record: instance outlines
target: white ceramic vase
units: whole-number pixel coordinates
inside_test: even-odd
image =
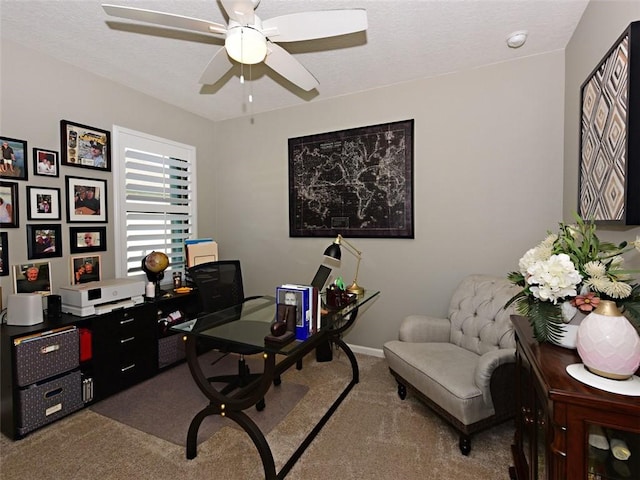
[[[613,301],[602,300],[596,309],[584,318],[577,331],[576,344],[578,353],[586,367],[593,373],[610,379],[623,380],[632,376],[640,365],[640,338],[634,327],[621,313]]]

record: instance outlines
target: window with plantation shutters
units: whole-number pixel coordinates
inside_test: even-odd
[[[116,277],[122,277],[142,275],[142,259],[153,251],[163,252],[169,257],[170,266],[164,276],[171,278],[170,271],[183,271],[186,263],[184,240],[196,237],[195,147],[114,126],[114,152],[116,157],[113,163],[114,182],[116,186],[116,243]]]

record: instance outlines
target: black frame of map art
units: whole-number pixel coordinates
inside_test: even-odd
[[[622,34],[581,86],[581,117],[580,138],[578,212],[582,217],[604,225],[640,225],[640,136],[630,132],[636,132],[640,121],[640,61],[634,57],[640,50],[640,22],[633,22]]]
[[[414,145],[414,119],[288,139],[289,167],[289,223],[290,237],[334,237],[341,233],[344,237],[375,238],[414,238],[413,179]]]

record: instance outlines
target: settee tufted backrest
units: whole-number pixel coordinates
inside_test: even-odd
[[[521,288],[512,284],[508,279],[479,274],[473,274],[463,279],[454,293],[451,299],[448,316],[451,322],[451,342],[461,347],[480,355],[493,350],[507,348],[515,348],[515,340],[510,315],[516,313],[512,303],[507,310],[503,308],[507,301],[517,293]]]

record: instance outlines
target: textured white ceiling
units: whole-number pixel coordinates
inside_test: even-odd
[[[235,67],[223,81],[213,86],[202,86],[197,82],[211,57],[224,43],[217,38],[116,19],[105,14],[99,0],[0,0],[0,36],[97,74],[212,120],[220,120],[292,106],[426,77],[430,77],[565,48],[589,0],[262,0],[256,11],[263,20],[288,13],[339,8],[366,8],[369,26],[367,32],[320,40],[283,44],[321,83],[316,90],[306,92],[294,86],[263,65],[245,67],[244,76],[254,79],[243,86],[239,82],[240,67]],[[222,8],[215,0],[109,0],[104,2],[173,13],[226,24]],[[518,30],[528,30],[528,42],[519,49],[509,49],[506,44],[507,35]],[[246,97],[253,92],[254,103],[248,108]]]

